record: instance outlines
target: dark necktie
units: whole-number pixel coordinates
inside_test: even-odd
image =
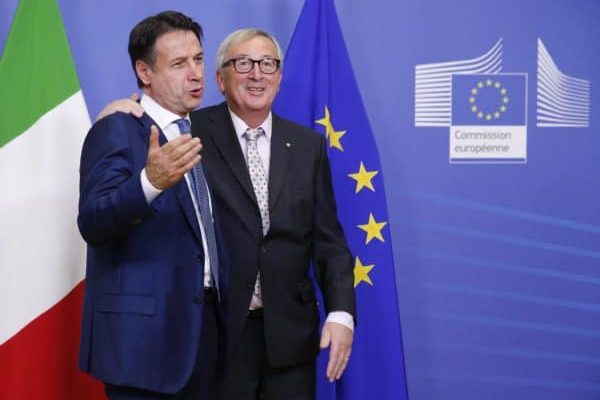
[[[207,245],[210,268],[213,280],[213,284],[218,293],[219,292],[218,283],[218,255],[213,222],[210,206],[208,188],[201,163],[199,162],[188,173],[190,184],[195,197],[200,217],[200,222],[203,228]],[[190,122],[186,119],[179,119],[174,121],[178,126],[181,134],[190,133]]]

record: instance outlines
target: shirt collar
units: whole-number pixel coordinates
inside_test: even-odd
[[[243,135],[249,127],[241,118],[228,108],[229,112],[231,116],[235,131],[237,137],[241,142]],[[270,111],[267,117],[258,127],[261,127],[265,133],[266,138],[270,141],[272,133],[272,114]]]
[[[159,104],[152,98],[148,94],[143,94],[140,100],[140,104],[141,104],[145,111],[156,123],[160,129],[164,131],[168,126],[176,120],[182,118],[181,116],[166,109]],[[185,117],[189,122],[189,114]]]

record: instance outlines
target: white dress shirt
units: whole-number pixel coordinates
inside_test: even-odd
[[[140,103],[146,113],[154,120],[169,142],[180,135],[180,131],[178,126],[174,121],[182,117],[164,108],[148,95],[143,94],[141,98]],[[200,219],[200,215],[195,195],[194,196],[188,174],[184,175],[193,204],[198,223],[201,233],[203,250],[205,255],[204,260],[204,287],[212,286],[210,267],[210,261],[208,256],[208,247],[206,241],[204,229]],[[155,188],[149,181],[144,167],[140,176],[143,191],[147,201],[149,204],[161,194],[162,190]],[[210,205],[212,214],[212,203]],[[189,114],[185,119],[189,119]]]
[[[270,111],[267,117],[259,126],[251,128],[262,128],[265,134],[257,137],[257,147],[260,158],[267,175],[268,180],[270,161],[270,145],[272,134],[272,114]],[[242,119],[229,109],[236,134],[244,156],[246,159],[247,149],[247,141],[243,135],[249,127]],[[328,314],[325,322],[335,322],[343,325],[354,331],[354,323],[352,315],[344,311],[333,311]]]

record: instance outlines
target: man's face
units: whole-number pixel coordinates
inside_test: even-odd
[[[237,73],[231,64],[217,72],[217,82],[221,91],[223,92],[232,111],[243,119],[251,115],[259,115],[263,118],[267,116],[279,88],[282,76],[281,69],[272,74],[265,74],[261,72],[256,62],[249,73]],[[246,56],[254,60],[259,60],[267,57],[278,58],[275,46],[267,37],[257,36],[247,41],[233,46],[229,50],[225,61],[242,56]]]
[[[161,35],[157,40],[154,47],[155,60],[151,67],[144,62],[139,60],[136,64],[136,70],[144,85],[144,91],[162,106],[167,109],[182,116],[198,107],[202,99],[204,83],[204,56],[202,48],[196,35],[191,31],[176,30]]]

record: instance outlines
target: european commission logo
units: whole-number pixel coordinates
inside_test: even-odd
[[[452,75],[452,106],[450,132],[450,152],[449,157],[451,162],[479,162],[483,160],[487,162],[525,162],[527,141],[526,102],[527,74],[465,74],[467,75]]]
[[[566,75],[560,71],[541,39],[538,39],[537,92],[537,126],[546,128],[553,127],[585,128],[590,126],[590,81]]]
[[[474,59],[417,65],[415,69],[415,127],[450,127],[450,138],[449,159],[451,163],[524,163],[527,159],[527,133],[528,75],[524,73],[503,73],[503,41],[501,37],[488,52]],[[561,72],[542,41],[538,38],[536,102],[536,125],[539,129],[560,127],[577,128],[589,127],[590,115],[590,81],[569,76]]]

